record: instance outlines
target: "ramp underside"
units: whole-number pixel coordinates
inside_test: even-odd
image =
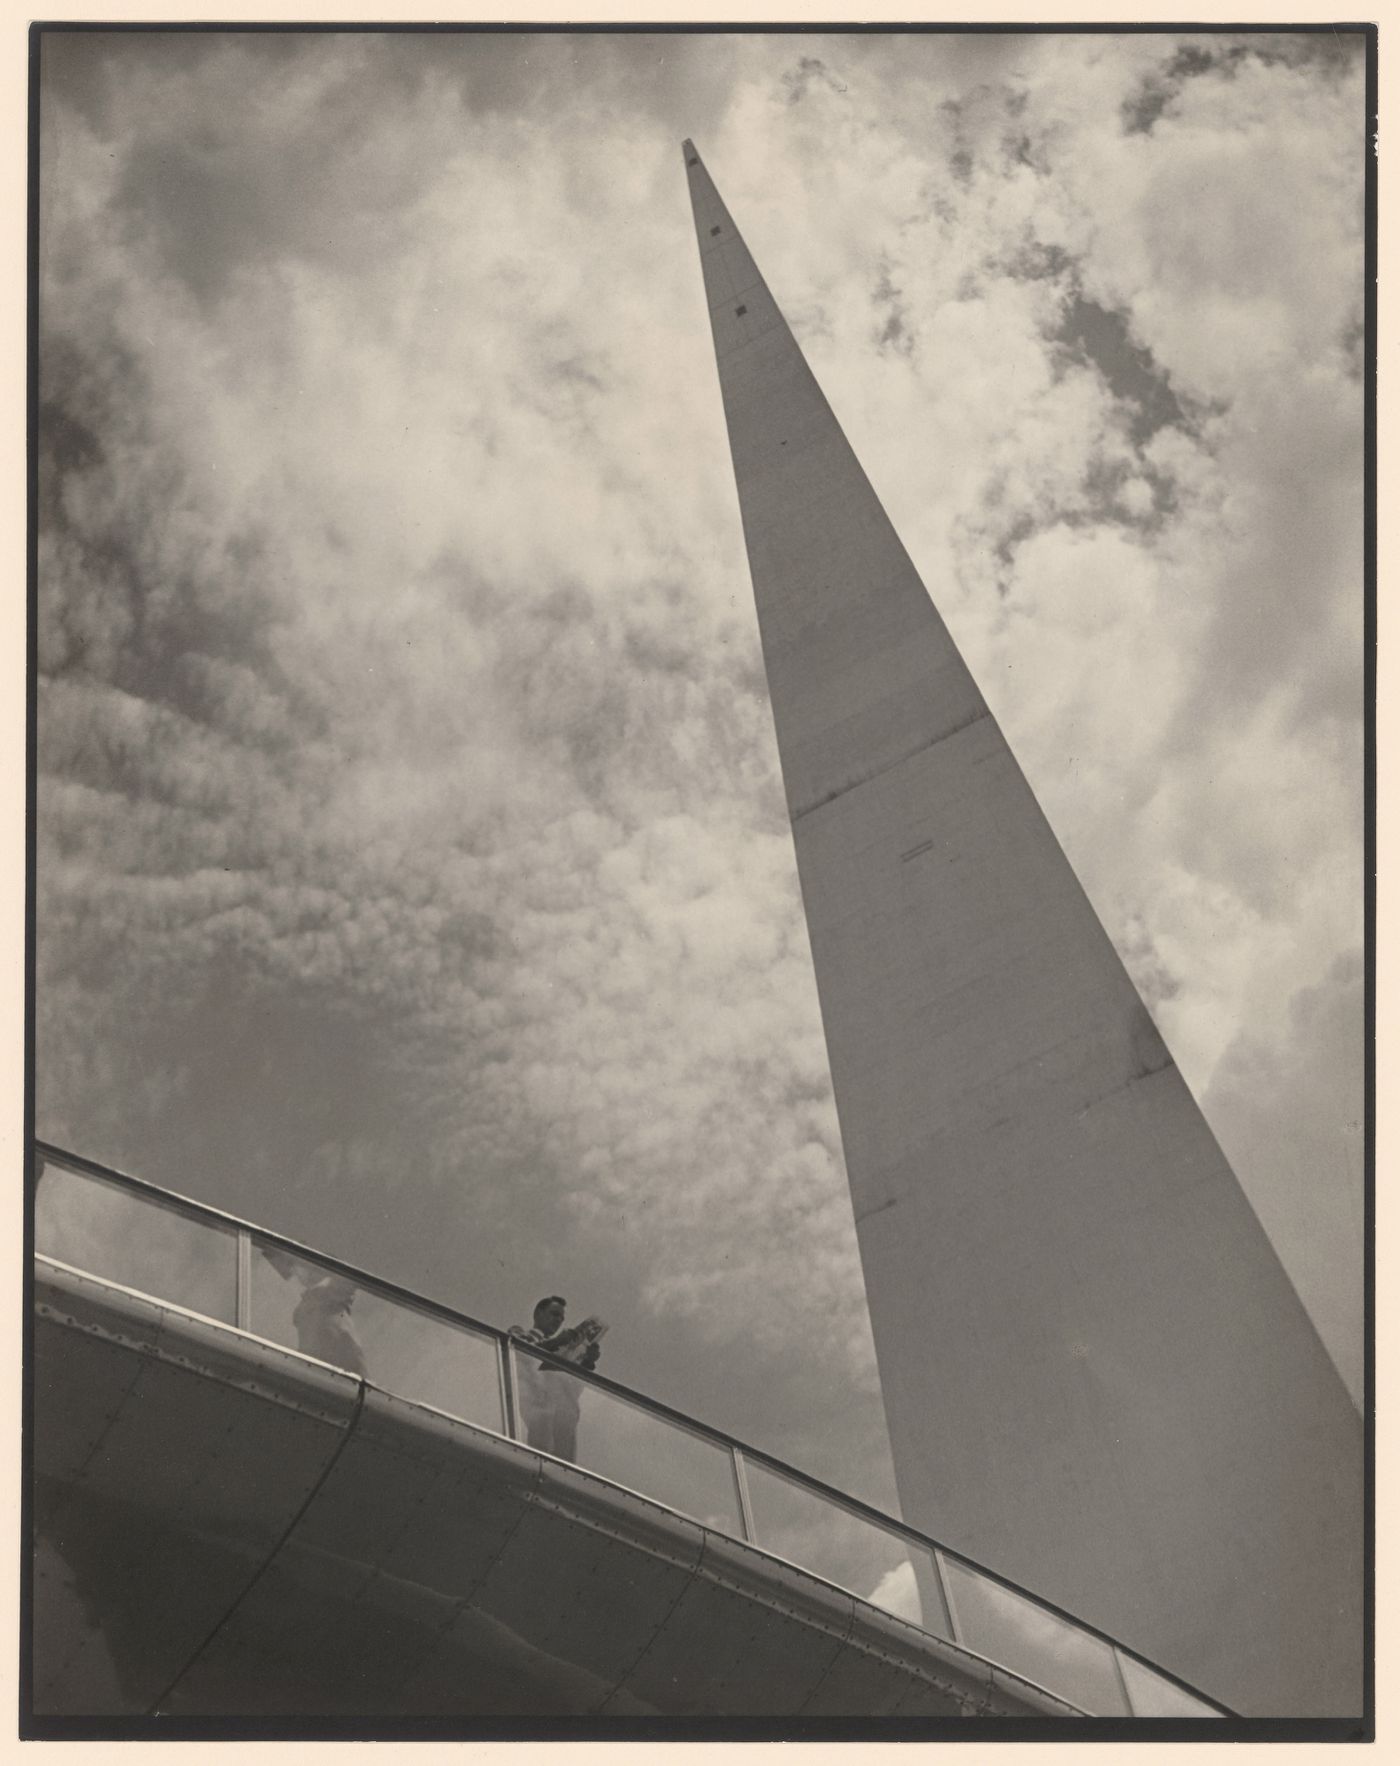
[[[1248,1715],[1353,1715],[1361,1709],[1362,1431],[1344,1387],[845,438],[692,144],[685,151],[719,374],[903,1511],[908,1522],[1028,1585]]]
[[[36,1327],[34,1709],[41,1715],[379,1716],[1072,1714],[1070,1706],[821,1582],[628,1491],[518,1445],[365,1386],[353,1377],[86,1277],[51,1270],[39,1283]]]

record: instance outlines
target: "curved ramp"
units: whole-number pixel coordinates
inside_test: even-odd
[[[1077,1715],[1075,1707],[808,1574],[596,1476],[377,1389],[343,1372],[40,1258],[36,1270],[34,1709],[41,1714],[436,1715]]]

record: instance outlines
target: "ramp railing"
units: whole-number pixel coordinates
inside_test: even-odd
[[[518,1337],[221,1211],[44,1142],[35,1142],[34,1247],[39,1256],[348,1371],[394,1394],[548,1453],[802,1569],[1097,1716],[1214,1717],[1231,1713],[1085,1623],[895,1519],[661,1402],[522,1342]]]

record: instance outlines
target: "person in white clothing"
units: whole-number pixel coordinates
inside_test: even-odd
[[[528,1444],[571,1462],[576,1459],[581,1385],[564,1370],[548,1362],[528,1363],[521,1359],[519,1385],[520,1408]],[[541,1299],[534,1308],[532,1328],[511,1327],[510,1335],[563,1358],[588,1372],[596,1366],[602,1350],[598,1339],[606,1327],[599,1320],[590,1318],[569,1329],[564,1328],[566,1303],[562,1296],[552,1295]]]

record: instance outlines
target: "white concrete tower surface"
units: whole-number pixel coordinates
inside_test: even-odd
[[[1248,1716],[1350,1716],[1362,1710],[1363,1438],[1360,1417],[691,143],[685,162],[901,1502],[906,1520],[1073,1612]]]

